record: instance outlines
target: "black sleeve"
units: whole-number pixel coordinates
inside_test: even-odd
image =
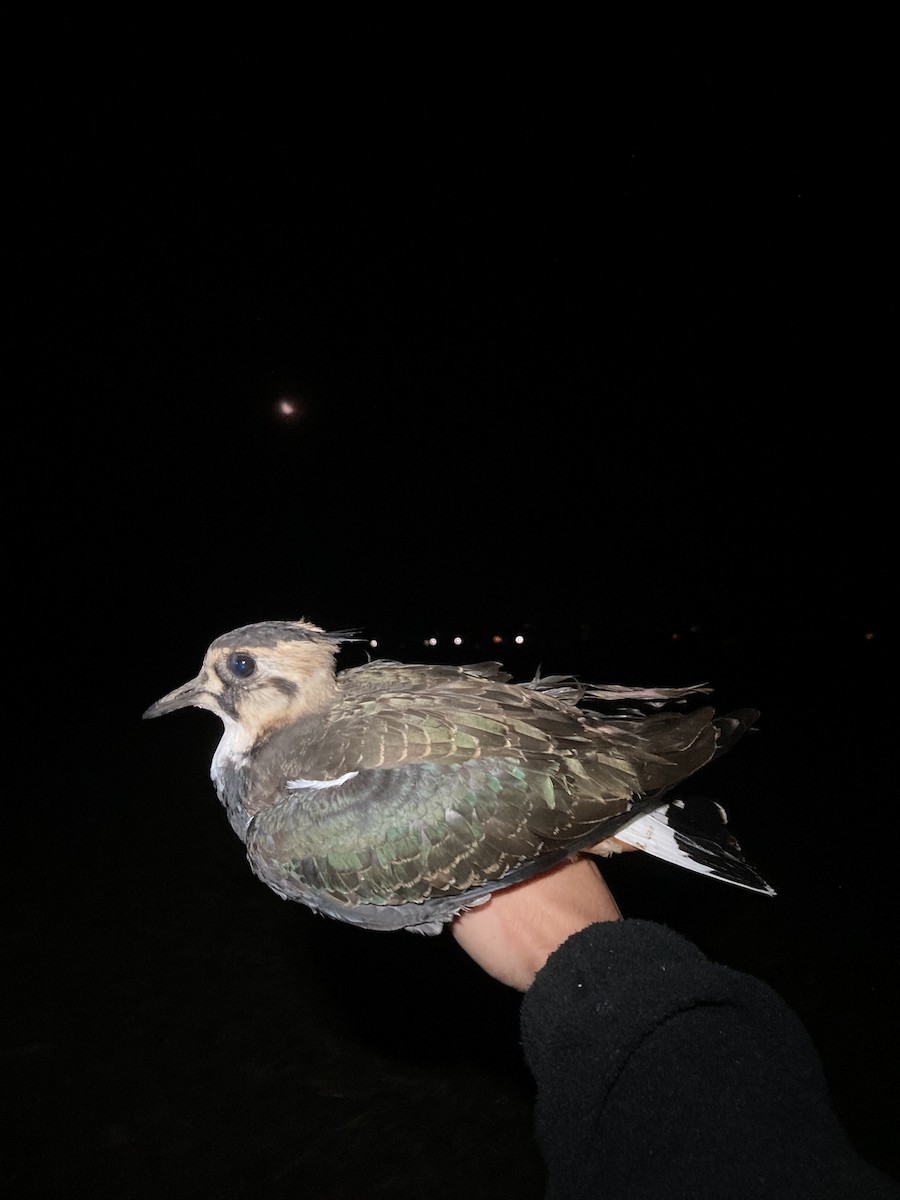
[[[661,925],[636,919],[594,925],[569,939],[550,958],[523,999],[521,1017],[523,1049],[536,1083],[536,1134],[548,1171],[551,1198],[618,1198],[774,1200],[899,1200],[900,1186],[855,1155],[833,1111],[820,1061],[802,1024],[780,997],[762,981],[709,961],[692,943]]]

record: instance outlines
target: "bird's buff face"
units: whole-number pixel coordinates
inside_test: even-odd
[[[300,622],[287,624],[265,623],[236,630],[216,640],[210,647],[197,676],[151,705],[143,715],[146,720],[187,707],[205,708],[217,714],[228,727],[238,726],[247,746],[281,725],[327,707],[335,695],[334,657],[339,643],[313,626]]]

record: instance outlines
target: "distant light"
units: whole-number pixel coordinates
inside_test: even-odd
[[[279,420],[285,424],[296,422],[306,414],[306,406],[300,398],[290,395],[282,395],[276,402],[274,408],[275,413]]]
[[[454,645],[462,645],[463,641],[462,637],[457,636],[453,638]]]
[[[524,636],[520,634],[521,635],[516,635],[514,640],[517,645],[523,645],[525,640]]]
[[[865,640],[870,641],[875,640],[875,633],[871,631],[865,633]]]
[[[499,635],[493,635],[492,640],[493,644],[502,644],[503,638]]]
[[[424,640],[424,645],[433,647],[437,645],[437,637],[431,637]]]
[[[370,639],[368,644],[372,649],[377,648],[378,644],[377,639]]]

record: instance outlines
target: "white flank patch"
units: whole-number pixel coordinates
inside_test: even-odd
[[[336,787],[353,778],[359,773],[356,771],[352,771],[332,780],[306,780],[300,779],[287,781],[286,786],[288,790],[297,790],[310,789],[315,790]]]

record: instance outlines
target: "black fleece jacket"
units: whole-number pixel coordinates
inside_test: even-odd
[[[660,925],[638,919],[596,924],[569,938],[548,960],[522,1001],[521,1024],[523,1050],[536,1082],[536,1136],[549,1173],[548,1197],[558,1200],[624,1200],[706,1200],[899,1200],[900,1186],[856,1155],[834,1113],[819,1058],[802,1023],[774,991],[758,979],[709,961],[689,940]]]

